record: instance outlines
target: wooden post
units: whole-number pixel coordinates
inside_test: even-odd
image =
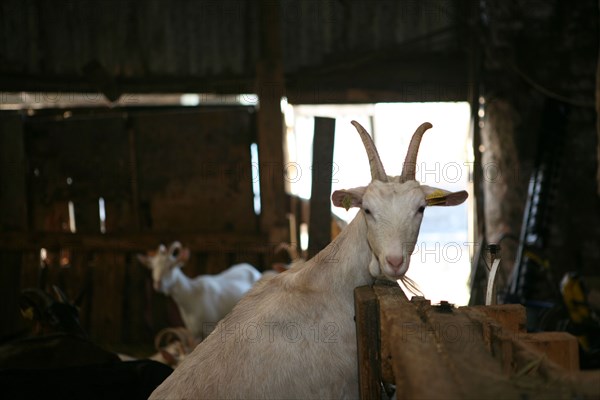
[[[517,234],[521,229],[524,201],[526,197],[525,189],[519,181],[517,172],[521,169],[515,139],[515,134],[517,122],[517,114],[511,102],[501,98],[497,98],[487,103],[485,124],[481,131],[481,143],[485,149],[481,156],[481,161],[483,169],[483,179],[485,226],[485,234],[488,243],[497,243],[503,234],[508,231]],[[506,240],[502,245],[502,266],[505,276],[509,275],[516,258],[518,244]]]
[[[26,181],[26,169],[23,127],[20,114],[3,112],[0,122],[0,231],[23,231],[27,229],[27,204]]]
[[[308,255],[310,259],[321,250],[327,246],[331,240],[331,205],[330,198],[332,181],[333,153],[335,130],[335,119],[327,118],[315,117],[314,141],[313,146],[312,181],[312,187],[310,203],[309,238]]]
[[[598,196],[600,196],[600,52],[599,52],[597,65],[596,78],[596,91],[595,95],[596,99],[596,110],[597,118],[596,116],[597,124],[596,122],[597,136],[597,173],[596,177],[597,181],[597,186],[596,188]]]
[[[20,115],[15,113],[2,112],[0,119],[0,232],[13,231],[22,232],[27,230],[27,205],[26,182],[26,169],[24,143],[24,133]],[[22,251],[0,251],[0,290],[3,294],[0,304],[0,337],[16,333],[20,328],[19,323],[20,319],[18,304],[20,289],[21,266],[23,257]]]
[[[118,343],[122,340],[122,325],[124,321],[123,310],[123,303],[125,292],[125,256],[123,253],[109,252],[99,252],[95,254],[93,265],[94,270],[93,279],[93,285],[91,319],[92,330],[91,334],[92,338],[101,342],[113,344]]]
[[[506,330],[513,333],[526,333],[526,311],[525,307],[519,304],[504,304],[506,305],[482,306],[473,306],[468,308],[479,311],[494,319]]]
[[[131,208],[133,216],[133,222],[131,227],[135,232],[139,232],[141,224],[139,211],[140,203],[138,178],[137,161],[136,131],[129,118],[128,117],[126,128],[128,135],[129,157],[129,169],[131,188]]]
[[[285,215],[283,144],[284,128],[280,102],[285,93],[285,89],[280,32],[280,1],[259,0],[259,30],[260,58],[257,67],[256,91],[259,97],[259,110],[257,116],[257,128],[259,159],[261,203],[261,230],[269,235],[269,240],[273,245],[287,240],[287,226]]]
[[[357,351],[359,382],[359,390],[360,398],[364,400],[370,399],[375,400],[381,399],[381,364],[379,348],[379,307],[377,299],[372,288],[368,286],[363,286],[354,289],[356,331],[357,343]]]
[[[579,351],[577,339],[572,335],[566,332],[536,332],[526,334],[519,336],[519,339],[537,351],[543,354],[549,359],[568,371],[579,371]]]

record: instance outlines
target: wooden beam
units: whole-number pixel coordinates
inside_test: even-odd
[[[129,159],[129,169],[131,188],[131,197],[132,223],[132,229],[138,233],[140,230],[141,225],[140,214],[140,200],[138,174],[137,154],[136,137],[137,139],[136,131],[128,115],[127,119],[126,128],[128,135]]]
[[[514,333],[526,333],[526,311],[525,307],[519,304],[508,304],[504,305],[482,306],[474,306],[469,308],[480,311],[495,320],[507,330]]]
[[[255,87],[255,80],[252,76],[235,75],[200,78],[196,76],[178,77],[154,75],[148,75],[137,78],[115,78],[116,86],[121,93],[207,93],[230,94],[252,93]],[[23,91],[38,92],[58,92],[97,93],[97,88],[80,75],[37,74],[3,74],[0,78],[0,90],[7,92],[19,92]],[[122,97],[117,103],[122,102],[126,104],[129,100]]]
[[[596,179],[596,190],[599,197],[600,197],[600,53],[599,51],[596,69],[595,106],[596,104],[596,118],[597,152],[597,158],[596,162],[597,166]]]
[[[371,287],[367,286],[359,287],[354,290],[357,349],[358,368],[359,374],[359,392],[360,398],[364,400],[368,399],[377,400],[381,399],[381,364],[379,348],[379,306],[376,295]]]
[[[123,313],[124,296],[128,295],[125,290],[125,285],[126,263],[125,254],[116,252],[100,252],[95,254],[91,266],[93,270],[92,278],[93,284],[91,304],[92,308],[91,313],[91,327],[92,339],[102,342],[109,343],[119,343],[122,341],[123,327],[125,320]]]
[[[21,281],[21,270],[22,254],[17,252],[0,251],[0,288],[2,295],[2,301],[0,301],[0,318],[2,322],[0,325],[0,337],[7,337],[16,333],[23,328],[22,319],[19,312],[19,300]]]
[[[536,332],[521,335],[519,339],[531,347],[543,354],[550,360],[557,364],[566,370],[571,371],[579,371],[579,349],[577,339],[572,335],[566,332]]]
[[[259,0],[259,35],[260,57],[257,67],[256,88],[255,92],[259,97],[259,110],[257,116],[257,125],[260,177],[261,205],[261,231],[269,234],[270,240],[283,242],[288,239],[288,229],[285,217],[285,202],[284,179],[283,140],[284,128],[280,102],[285,93],[285,84],[283,68],[280,32],[280,1]]]
[[[362,293],[363,303],[370,304],[373,309],[378,302],[380,321],[380,341],[372,339],[369,343],[361,343],[359,338],[359,354],[372,354],[375,350],[364,350],[365,345],[379,348],[382,372],[381,377],[385,383],[385,362],[391,363],[397,399],[434,398],[457,399],[469,398],[478,399],[513,398],[599,398],[600,388],[597,383],[600,378],[600,371],[572,371],[576,359],[565,353],[565,348],[569,348],[568,354],[576,354],[576,339],[565,333],[529,334],[522,332],[524,314],[522,308],[512,306],[487,307],[465,307],[455,308],[450,305],[436,306],[421,298],[413,298],[410,302],[399,287],[375,284],[371,292],[369,287],[359,288],[354,293]],[[362,333],[371,322],[359,317],[361,310],[357,309],[357,324],[363,324]],[[361,370],[361,381],[373,373]],[[504,321],[503,325],[490,315]],[[357,301],[357,308],[364,307]],[[375,300],[370,295],[373,291]]]
[[[24,135],[21,114],[14,112],[1,112],[0,117],[0,232],[22,232],[27,230],[26,165]],[[22,319],[18,313],[20,288],[22,253],[3,248],[0,252],[0,291],[3,295],[0,304],[0,337],[4,337],[15,333],[22,328]]]
[[[335,130],[335,119],[329,118],[315,117],[315,123],[313,149],[312,174],[312,186],[310,204],[309,237],[308,255],[310,259],[329,244],[331,240],[331,203],[330,199],[332,182],[333,153]]]
[[[174,240],[178,240],[193,251],[206,252],[222,252],[226,253],[247,252],[267,253],[272,251],[277,244],[269,242],[265,235],[247,234],[179,234],[175,236],[173,233],[136,233],[132,234],[118,233],[97,234],[93,233],[69,233],[63,232],[39,233],[6,233],[0,232],[0,250],[38,250],[43,247],[49,249],[67,248],[93,250],[105,250],[142,251],[154,249],[161,243],[169,243]]]
[[[26,180],[26,168],[24,134],[21,114],[15,112],[2,112],[0,119],[0,231],[23,231],[27,229],[27,203]]]

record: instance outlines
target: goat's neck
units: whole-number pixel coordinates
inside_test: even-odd
[[[171,269],[169,273],[163,277],[162,283],[163,287],[163,292],[168,295],[173,297],[177,303],[184,300],[186,296],[191,290],[192,282],[190,278],[185,275],[179,266],[176,266]]]
[[[327,290],[339,290],[351,294],[355,287],[371,284],[374,280],[370,274],[368,268],[372,256],[372,252],[367,240],[367,226],[363,213],[359,212],[352,222],[323,250],[309,260],[312,264],[309,268],[318,270],[318,278],[311,283],[317,286],[322,286]]]

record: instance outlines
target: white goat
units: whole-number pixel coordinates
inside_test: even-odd
[[[288,271],[257,284],[216,328],[151,395],[150,399],[231,399],[250,398],[297,399],[358,398],[358,375],[353,293],[355,287],[372,284],[375,278],[385,278],[393,281],[404,278],[417,238],[425,207],[429,205],[458,205],[468,197],[465,191],[453,193],[421,185],[415,181],[415,161],[422,134],[432,126],[428,123],[422,124],[413,135],[401,177],[387,177],[370,135],[357,123],[353,121],[366,147],[371,167],[372,181],[368,186],[333,192],[332,199],[335,206],[361,208],[354,220],[322,251],[310,260],[293,264]]]
[[[158,247],[158,251],[153,254],[144,255],[138,254],[138,260],[151,269],[154,289],[172,297],[177,305],[186,328],[190,330],[195,337],[202,338],[210,333],[219,321],[227,315],[238,302],[262,275],[256,268],[249,264],[245,263],[234,265],[217,275],[202,275],[191,279],[182,272],[181,268],[189,257],[189,250],[182,247],[179,242],[173,242],[168,249],[162,244]]]

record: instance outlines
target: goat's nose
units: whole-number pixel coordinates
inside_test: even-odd
[[[386,256],[386,260],[389,265],[395,270],[400,269],[403,263],[403,256],[399,255],[397,256]]]

